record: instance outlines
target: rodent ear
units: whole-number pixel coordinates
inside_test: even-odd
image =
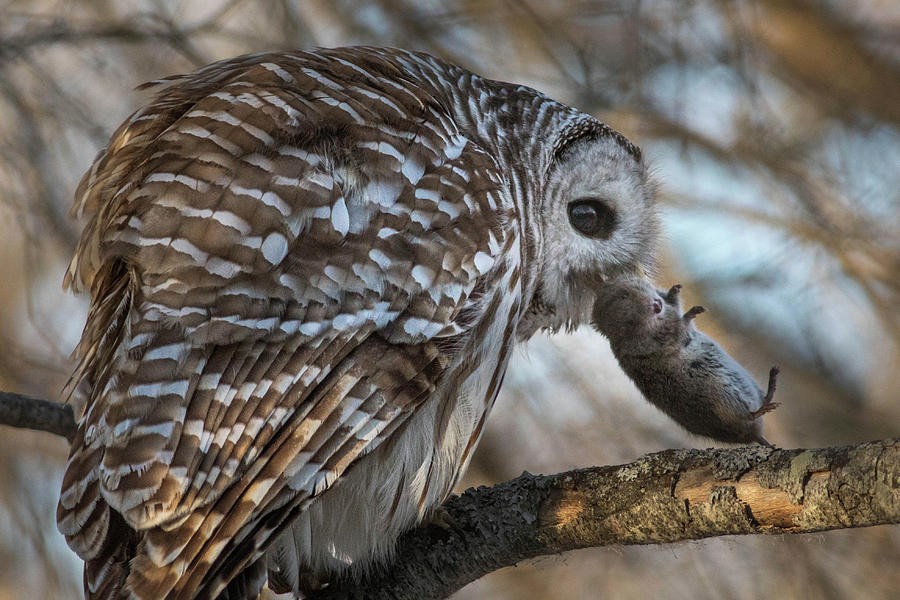
[[[686,312],[683,316],[683,320],[688,321],[692,320],[698,315],[707,312],[705,308],[701,306],[694,306]]]

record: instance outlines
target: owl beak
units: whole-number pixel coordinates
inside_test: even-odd
[[[610,289],[622,284],[633,286],[640,286],[644,284],[654,285],[650,272],[650,267],[638,262],[627,267],[621,266],[610,271],[602,272],[579,273],[582,283],[595,295],[603,295]]]
[[[626,281],[643,281],[648,283],[652,283],[651,277],[646,267],[641,263],[636,263],[632,269],[627,269],[619,270],[613,273],[604,274],[600,277],[598,282],[601,286],[608,283],[614,283]]]
[[[654,284],[648,269],[643,263],[637,263],[632,267],[619,270],[612,273],[605,273],[596,278],[588,285],[592,288],[594,311],[598,304],[608,304],[612,299],[614,292],[622,286],[642,288],[648,285],[652,287]]]

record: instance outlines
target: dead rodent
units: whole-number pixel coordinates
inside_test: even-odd
[[[766,393],[762,391],[749,373],[710,338],[694,327],[693,319],[705,309],[696,305],[682,315],[678,284],[666,292],[657,291],[643,281],[630,283],[604,284],[600,288],[593,310],[592,320],[595,328],[607,337],[620,365],[647,399],[692,433],[731,443],[757,442],[771,446],[761,435],[760,416],[779,405],[773,399],[778,368],[771,369]]]

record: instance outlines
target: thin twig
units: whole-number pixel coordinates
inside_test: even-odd
[[[49,432],[64,437],[71,442],[75,432],[76,426],[73,409],[70,405],[45,400],[9,392],[0,391],[0,425],[7,425],[15,427]]]

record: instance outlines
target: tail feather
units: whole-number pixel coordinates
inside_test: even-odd
[[[226,588],[217,596],[216,600],[254,600],[259,597],[267,580],[267,571],[265,557],[253,563],[245,569],[238,575],[230,581]]]
[[[140,534],[129,527],[118,513],[104,505],[103,509],[108,513],[108,525],[105,538],[96,557],[86,560],[84,572],[84,588],[86,600],[120,600],[128,596],[123,590],[130,570],[130,559],[135,553]]]

